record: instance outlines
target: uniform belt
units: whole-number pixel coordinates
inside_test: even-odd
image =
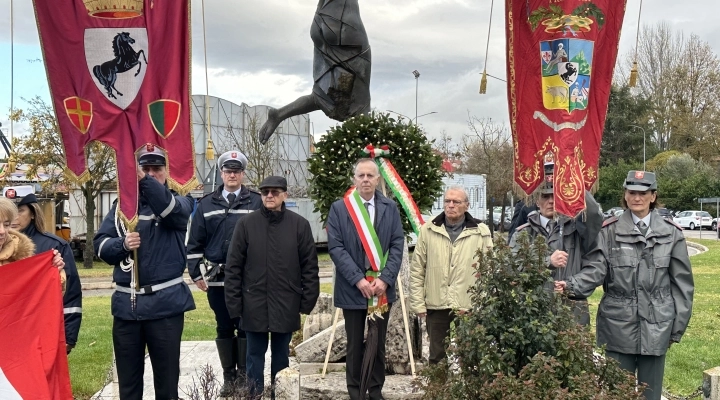
[[[207,286],[210,287],[222,287],[224,286],[224,282],[222,281],[220,282],[207,282]]]
[[[156,285],[149,285],[141,287],[139,290],[134,290],[133,288],[116,285],[115,290],[119,292],[128,293],[132,294],[133,292],[139,295],[150,294],[184,282],[183,277],[179,277]]]

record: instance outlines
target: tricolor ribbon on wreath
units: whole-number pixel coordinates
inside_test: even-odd
[[[367,210],[364,206],[362,199],[353,185],[344,196],[344,202],[360,238],[365,253],[368,257],[371,269],[366,272],[366,280],[371,283],[380,276],[387,260],[387,253],[382,253],[382,248]],[[406,213],[416,235],[424,222],[421,214],[406,185],[389,160],[384,158],[390,154],[389,146],[384,145],[379,148],[368,145],[362,151],[375,161],[384,180]],[[378,316],[387,311],[387,298],[385,294],[381,296],[374,296],[368,300],[368,314],[371,318]]]

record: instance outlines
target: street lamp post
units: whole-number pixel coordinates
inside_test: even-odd
[[[417,127],[418,109],[418,84],[420,73],[416,70],[412,71],[412,72],[415,78],[416,84],[416,97],[415,106],[416,104],[415,123]]]
[[[643,171],[647,170],[646,169],[646,137],[644,128],[641,127],[636,125],[629,125],[627,126],[637,128],[643,131]]]

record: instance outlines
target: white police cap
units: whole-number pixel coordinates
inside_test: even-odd
[[[243,153],[238,150],[231,150],[224,153],[218,158],[218,168],[222,169],[224,167],[230,169],[241,170],[245,170],[248,162],[247,157]]]
[[[141,166],[149,165],[160,166],[166,166],[166,157],[165,152],[155,145],[151,143],[147,143],[137,151],[138,160],[138,164]]]

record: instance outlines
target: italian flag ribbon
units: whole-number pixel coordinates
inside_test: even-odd
[[[420,227],[423,225],[424,221],[419,209],[406,185],[389,160],[385,158],[390,155],[389,146],[384,145],[379,148],[375,148],[371,143],[362,150],[369,157],[375,160],[381,174],[387,184],[402,207],[406,214],[415,234],[419,234]]]
[[[381,245],[367,210],[362,199],[354,186],[346,192],[344,199],[344,203],[348,211],[354,226],[356,229],[364,250],[370,262],[371,269],[366,272],[365,279],[371,283],[380,276],[387,260],[387,253],[383,254]],[[374,296],[368,300],[368,315],[380,315],[387,311],[387,298],[384,293],[382,296]]]

